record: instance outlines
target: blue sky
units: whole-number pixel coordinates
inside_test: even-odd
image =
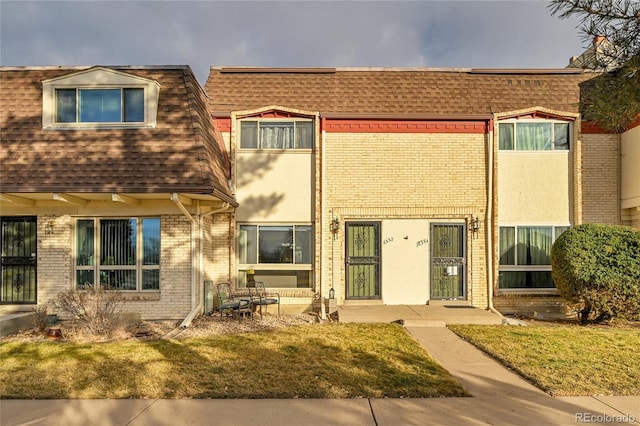
[[[551,16],[544,1],[281,1],[20,1],[0,0],[0,64],[5,66],[44,65],[190,65],[203,85],[210,66],[262,66],[393,67],[564,68],[570,56],[580,54],[584,49],[576,28],[577,22]]]

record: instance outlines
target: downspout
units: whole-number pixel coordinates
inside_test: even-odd
[[[195,229],[196,221],[192,215],[189,212],[180,199],[179,193],[172,193],[170,197],[171,201],[173,201],[186,217],[190,220],[191,224],[190,252],[192,272],[191,275],[191,311],[180,326],[182,328],[186,328],[183,326],[186,322],[191,323],[197,312],[197,306],[195,293],[196,285],[196,269],[197,265],[194,260],[196,248],[196,233]]]
[[[203,305],[202,300],[198,301],[196,298],[196,293],[198,280],[195,277],[196,274],[194,269],[192,276],[193,276],[192,283],[192,293],[191,310],[179,326],[180,329],[184,329],[188,328],[195,317],[202,311]],[[229,207],[229,203],[226,201],[220,209],[215,210],[204,213],[198,215],[199,225],[199,240],[198,244],[199,250],[198,263],[198,270],[201,276],[204,267],[202,254],[203,252],[203,221],[205,217],[224,211]]]
[[[486,226],[486,239],[487,273],[488,307],[490,311],[502,317],[502,314],[493,306],[494,278],[494,267],[493,244],[494,227],[493,218],[494,187],[493,183],[494,177],[494,123],[497,123],[495,113],[493,119],[488,122],[488,133],[487,180],[487,191]]]
[[[326,118],[322,117],[321,120],[321,148],[320,152],[321,172],[321,222],[320,226],[321,244],[321,279],[319,297],[320,295],[321,313],[321,319],[326,321],[326,311],[323,296],[323,287],[327,281],[326,243],[325,242],[326,217],[325,213],[326,201],[325,174],[325,147],[326,133],[325,128]]]

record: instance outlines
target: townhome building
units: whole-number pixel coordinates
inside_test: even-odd
[[[0,315],[47,307],[58,293],[96,283],[123,293],[126,309],[145,319],[177,319],[185,324],[210,309],[211,283],[230,281],[240,289],[253,279],[280,293],[283,312],[318,310],[328,297],[341,306],[362,304],[407,305],[442,304],[528,314],[564,308],[551,279],[550,250],[554,240],[566,229],[584,223],[624,224],[640,229],[640,120],[618,135],[584,121],[579,106],[585,84],[599,74],[575,69],[292,68],[212,67],[203,89],[188,66],[0,67],[0,242],[1,251]]]
[[[216,129],[221,132],[232,158],[232,178],[239,204],[230,226],[235,242],[232,270],[238,286],[243,286],[248,275],[282,291],[292,305],[311,306],[316,301],[335,296],[338,305],[364,304],[415,305],[437,303],[495,309],[507,313],[532,313],[563,308],[551,278],[550,249],[555,239],[568,228],[586,222],[638,225],[640,145],[637,125],[621,135],[607,133],[582,120],[579,108],[582,84],[598,74],[574,68],[548,70],[372,68],[278,68],[212,67],[206,85]]]
[[[222,140],[213,128],[206,95],[189,67],[3,67],[0,71],[0,127],[1,131],[0,176],[1,256],[0,315],[47,307],[60,292],[99,283],[109,289],[120,291],[125,299],[124,310],[139,314],[142,319],[189,319],[203,312],[203,282],[229,279],[229,214],[237,204],[229,185],[230,163]]]

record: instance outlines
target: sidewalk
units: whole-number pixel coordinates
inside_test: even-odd
[[[430,355],[452,374],[472,396],[467,398],[309,400],[305,399],[268,400],[0,400],[0,426],[29,425],[83,425],[288,425],[390,425],[575,425],[580,423],[618,425],[640,424],[640,396],[626,397],[576,397],[554,398],[536,388],[442,326],[427,326],[416,321],[406,323],[407,330],[423,345]]]

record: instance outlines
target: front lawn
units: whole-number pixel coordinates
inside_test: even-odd
[[[579,326],[575,325],[559,326],[528,326],[524,327],[504,326],[457,326],[450,326],[451,330],[493,356],[539,387],[555,396],[582,395],[640,395],[640,328],[624,327]]]
[[[401,326],[393,324],[315,324],[263,331],[176,340],[126,341],[102,343],[38,342],[9,341],[0,343],[0,398],[75,398],[279,398],[436,397],[467,396],[451,375],[431,359],[415,340]]]

